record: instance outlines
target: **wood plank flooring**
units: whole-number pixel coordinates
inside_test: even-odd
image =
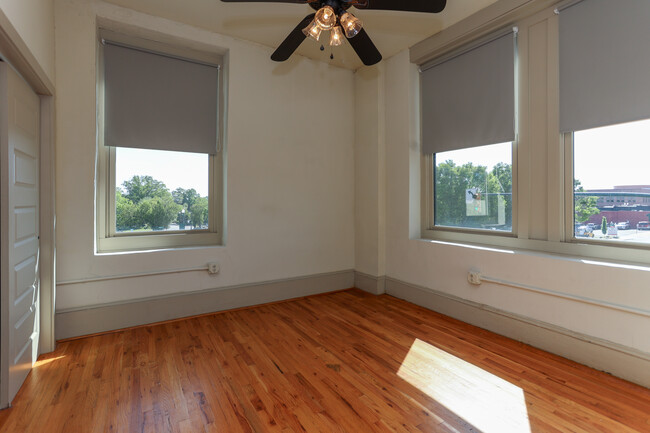
[[[180,432],[274,432],[283,433],[314,432],[474,432],[493,433],[524,432],[650,432],[650,390],[385,295],[377,297],[354,290],[201,317],[60,343],[56,351],[40,358],[10,409],[0,412],[0,432]]]

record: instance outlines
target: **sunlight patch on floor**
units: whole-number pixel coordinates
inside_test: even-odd
[[[61,355],[61,356],[43,359],[38,361],[34,364],[33,368],[37,368],[48,364],[54,361],[61,360],[59,359],[65,358],[65,355]]]
[[[483,433],[531,433],[524,393],[522,389],[478,367],[423,341],[416,339],[412,345],[398,372],[398,376],[436,401]]]

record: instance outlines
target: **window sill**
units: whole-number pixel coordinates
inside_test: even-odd
[[[451,245],[513,254],[522,253],[561,257],[585,262],[589,260],[598,260],[617,266],[628,266],[650,270],[650,246],[646,247],[639,245],[605,245],[601,243],[582,242],[578,240],[572,240],[568,242],[522,239],[512,236],[505,236],[497,234],[480,234],[463,232],[436,230],[425,230],[422,235],[421,241],[428,241],[446,245]]]
[[[202,233],[178,233],[143,235],[125,235],[107,238],[99,238],[97,241],[97,254],[105,253],[128,252],[177,249],[184,248],[222,246],[222,241],[220,233],[200,232]]]

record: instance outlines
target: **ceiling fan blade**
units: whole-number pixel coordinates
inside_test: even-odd
[[[365,65],[368,66],[374,65],[382,60],[382,56],[364,29],[362,29],[355,37],[348,39],[348,41],[354,50]]]
[[[288,3],[303,4],[308,3],[315,0],[220,0],[223,2],[232,2],[241,3],[256,2],[260,2],[267,3],[265,2],[284,3]]]
[[[407,11],[412,12],[439,13],[446,7],[446,0],[361,0],[356,4],[353,5],[358,9],[379,10]]]
[[[315,14],[310,14],[303,19],[285,39],[271,56],[272,61],[281,62],[287,60],[301,44],[307,36],[302,31],[314,18]]]

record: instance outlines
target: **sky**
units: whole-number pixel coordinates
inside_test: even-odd
[[[579,180],[585,189],[609,189],[616,185],[650,185],[650,119],[636,122],[581,131],[574,134],[574,177]],[[441,153],[436,157],[439,162],[451,159],[459,166],[471,161],[476,165],[485,165],[490,171],[497,162],[511,163],[511,151],[510,142]]]
[[[575,178],[580,181],[585,189],[598,189],[611,188],[615,185],[650,185],[650,120],[636,122],[593,129],[574,133],[575,154],[574,159]]]
[[[177,152],[123,148],[117,147],[116,152],[116,186],[121,186],[124,181],[130,179],[135,175],[149,175],[165,184],[170,191],[180,187],[186,189],[193,188],[202,196],[207,196],[209,187],[209,155],[195,153]]]

